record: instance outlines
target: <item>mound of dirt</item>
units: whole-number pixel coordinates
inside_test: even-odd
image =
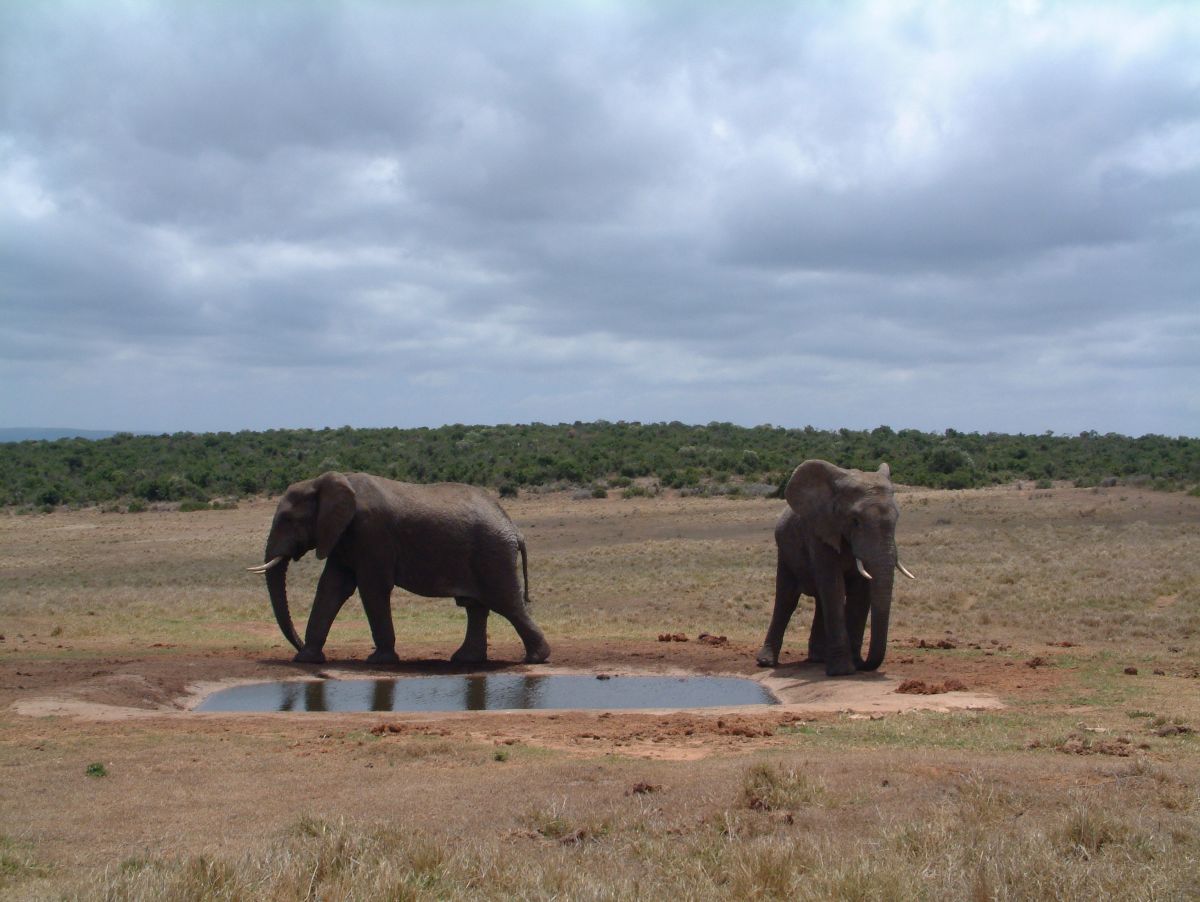
[[[940,683],[933,682],[929,683],[919,679],[905,679],[895,691],[902,694],[931,695],[959,691],[965,691],[967,688],[965,684],[958,680],[952,678]]]

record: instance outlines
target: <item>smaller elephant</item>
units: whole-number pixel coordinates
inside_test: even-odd
[[[777,548],[776,593],[772,617],[763,646],[755,658],[760,666],[776,667],[786,629],[802,593],[817,599],[808,645],[809,660],[824,663],[830,677],[877,669],[884,660],[895,569],[914,579],[899,561],[894,538],[899,512],[886,462],[874,473],[843,469],[822,460],[807,460],[795,470],[783,492],[789,506],[779,518],[774,532]],[[861,653],[868,611],[871,616],[871,637],[866,660]]]
[[[326,472],[317,478],[290,485],[278,504],[267,541],[263,564],[249,569],[265,575],[274,613],[284,636],[297,648],[296,662],[323,663],[323,647],[334,619],[349,596],[358,589],[376,648],[367,659],[372,664],[398,663],[390,602],[394,585],[425,597],[453,597],[467,612],[466,638],[451,660],[469,665],[487,660],[487,617],[494,610],[509,620],[524,643],[526,663],[544,663],[551,649],[529,613],[527,551],[523,536],[496,501],[477,487],[451,483],[420,485],[398,482],[365,473]],[[298,560],[311,549],[325,562],[301,644],[291,619],[286,588],[288,560]],[[522,573],[519,578],[516,563],[519,554]]]

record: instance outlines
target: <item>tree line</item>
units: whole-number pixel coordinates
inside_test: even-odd
[[[1027,480],[1036,484],[1065,479],[1084,487],[1108,480],[1143,483],[1162,489],[1195,490],[1200,481],[1200,439],[1151,435],[1136,437],[1088,432],[1077,435],[898,431],[885,426],[867,430],[735,426],[731,424],[601,422],[483,426],[449,425],[436,428],[339,428],[147,435],[120,434],[101,440],[70,439],[0,443],[0,504],[17,507],[162,502],[198,503],[281,492],[290,484],[328,470],[363,471],[412,482],[457,481],[492,487],[508,495],[533,487],[639,487],[649,483],[685,491],[730,493],[779,486],[802,459],[822,457],[844,467],[874,469],[887,460],[898,483],[956,489]]]

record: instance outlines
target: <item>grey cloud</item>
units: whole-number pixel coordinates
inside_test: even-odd
[[[1042,430],[1046,427],[1120,429],[1180,430],[1189,415],[1185,393],[1157,373],[1192,368],[1200,197],[1200,155],[1187,151],[1189,128],[1199,128],[1197,29],[1184,7],[1164,6],[1152,21],[1120,2],[1084,14],[1068,4],[1027,20],[1011,11],[871,5],[730,8],[674,4],[547,8],[353,2],[337,5],[11,4],[0,13],[0,373],[17,374],[51,358],[94,367],[97,399],[78,408],[146,428],[609,417]],[[131,359],[165,384],[186,371],[192,408],[184,414],[129,381]],[[1053,393],[1059,385],[1118,392],[1140,413],[1092,402],[1074,414]],[[57,382],[41,368],[47,405]],[[32,415],[14,404],[0,418]],[[128,422],[150,410],[156,423]]]

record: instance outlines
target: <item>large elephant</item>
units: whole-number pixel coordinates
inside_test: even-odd
[[[755,658],[760,666],[777,666],[785,631],[802,593],[817,599],[808,648],[809,660],[825,663],[827,675],[836,676],[877,669],[884,660],[895,569],[913,577],[899,562],[894,535],[899,514],[886,462],[874,473],[843,469],[822,460],[807,460],[795,470],[783,492],[789,506],[774,528],[777,551],[776,593],[772,618],[762,647]],[[871,637],[867,659],[862,659],[861,650],[868,610],[871,615]]]
[[[285,637],[297,648],[297,662],[323,663],[322,650],[334,618],[357,587],[364,607],[375,647],[367,662],[375,664],[398,663],[390,605],[391,589],[396,585],[421,596],[452,597],[467,611],[466,637],[451,659],[457,663],[478,663],[487,659],[487,616],[493,610],[510,620],[525,645],[525,662],[540,663],[549,658],[550,646],[529,613],[527,553],[522,535],[496,501],[479,488],[453,483],[418,485],[398,482],[363,473],[327,472],[316,478],[291,485],[278,504],[266,545],[264,563],[250,570],[265,574],[274,614]],[[288,560],[297,560],[314,547],[318,559],[326,559],[306,628],[302,645],[291,620],[286,588]],[[517,575],[516,558],[520,554],[523,580]]]

